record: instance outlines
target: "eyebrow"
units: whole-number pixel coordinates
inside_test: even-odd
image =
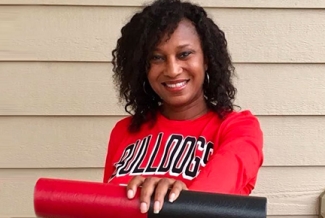
[[[176,47],[178,48],[184,48],[190,46],[190,44],[186,44],[182,45]]]
[[[180,49],[190,46],[190,44],[185,44],[177,46],[177,49]],[[154,51],[161,51],[161,49],[157,48],[155,48]]]

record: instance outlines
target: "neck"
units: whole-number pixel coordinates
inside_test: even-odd
[[[163,104],[162,107],[161,113],[167,118],[173,120],[192,120],[197,118],[207,113],[208,112],[208,108],[204,98],[202,94],[202,97],[199,98],[194,101],[190,104],[181,106],[172,106],[167,104]]]

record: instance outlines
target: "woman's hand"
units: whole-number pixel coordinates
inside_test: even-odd
[[[176,200],[182,190],[187,190],[186,185],[181,181],[173,179],[167,178],[163,178],[151,177],[145,178],[141,176],[136,176],[128,183],[127,188],[127,195],[129,199],[133,198],[138,187],[142,186],[141,190],[140,199],[140,212],[144,213],[148,212],[150,204],[151,196],[155,191],[154,202],[154,207],[153,209],[156,214],[160,211],[163,205],[165,195],[167,194],[168,189],[170,189],[169,197],[169,201],[172,202]]]

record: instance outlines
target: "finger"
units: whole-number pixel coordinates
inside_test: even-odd
[[[127,186],[127,197],[130,199],[134,198],[134,197],[139,186],[143,185],[142,184],[145,180],[145,178],[141,176],[137,176],[133,177],[130,181]]]
[[[182,190],[188,190],[187,186],[182,182],[180,181],[176,181],[173,185],[169,194],[169,200],[171,203],[175,201],[179,196]]]
[[[144,182],[142,184],[140,199],[140,210],[143,214],[144,213],[148,212],[149,208],[150,202],[151,197],[155,189],[156,185],[159,181],[160,179],[152,177],[148,177],[150,178],[146,178]]]
[[[172,186],[175,181],[175,180],[164,178],[166,179],[161,179],[157,185],[155,190],[154,205],[153,209],[155,214],[158,214],[163,206],[165,196],[166,196],[168,189]]]

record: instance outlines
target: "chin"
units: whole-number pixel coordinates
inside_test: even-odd
[[[188,104],[189,103],[189,99],[181,98],[174,98],[172,99],[167,100],[169,101],[165,101],[166,104],[173,107],[180,107]]]

